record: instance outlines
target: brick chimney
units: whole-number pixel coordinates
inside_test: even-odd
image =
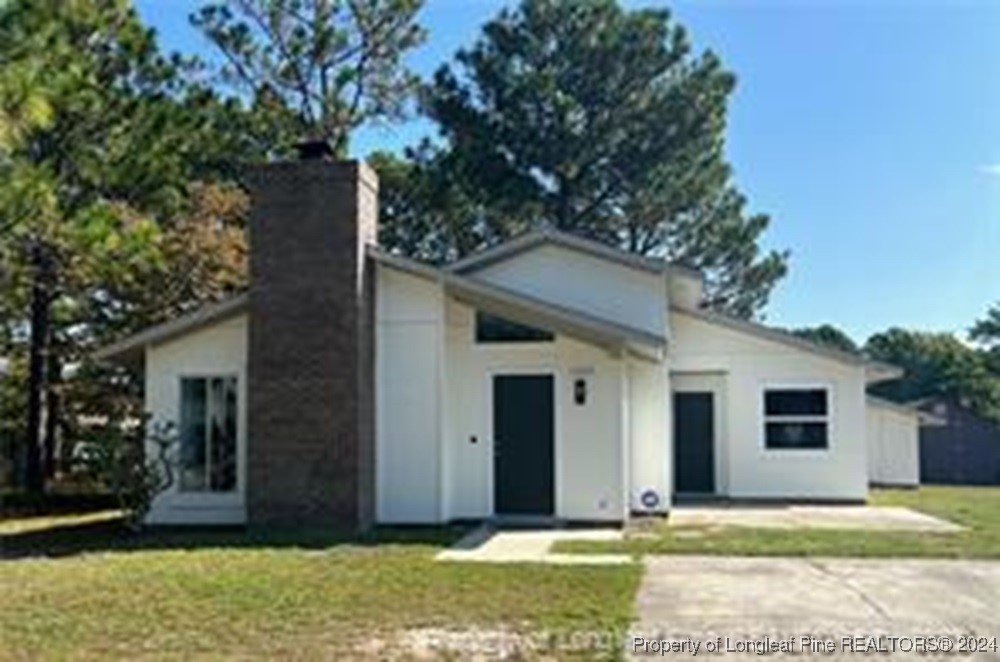
[[[330,161],[329,152],[310,143],[299,146],[300,161],[263,164],[252,173],[252,207],[249,225],[250,263],[250,304],[248,350],[247,511],[250,525],[307,526],[366,528],[372,521],[374,480],[373,282],[365,255],[365,246],[377,240],[377,176],[360,161]]]

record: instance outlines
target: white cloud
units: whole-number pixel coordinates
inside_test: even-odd
[[[980,167],[980,171],[984,173],[989,175],[1000,176],[1000,163],[994,163],[990,164],[987,164]]]

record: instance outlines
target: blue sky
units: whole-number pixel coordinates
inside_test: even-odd
[[[688,28],[697,49],[714,49],[740,80],[730,107],[726,151],[753,209],[773,216],[764,245],[792,251],[790,274],[778,286],[766,311],[767,322],[788,327],[833,322],[859,340],[891,326],[963,333],[1000,294],[1000,2],[902,0],[691,1],[668,3],[676,18]],[[408,59],[412,67],[425,77],[478,35],[479,27],[505,3],[484,0],[428,0],[420,18],[429,32],[428,42]],[[186,22],[198,0],[139,0],[140,14],[157,29],[165,48],[209,55],[209,46]],[[354,141],[353,152],[360,157],[375,149],[399,149],[434,129],[425,122],[415,121],[403,125],[365,130]],[[629,2],[629,6],[649,6],[657,2]]]

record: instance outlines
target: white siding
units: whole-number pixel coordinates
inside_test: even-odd
[[[179,423],[180,407],[180,381],[182,377],[211,376],[236,376],[238,383],[238,420],[237,443],[238,464],[237,491],[230,493],[180,492],[175,485],[157,498],[147,519],[151,524],[232,524],[245,522],[246,448],[246,374],[247,316],[241,315],[146,349],[145,396],[146,408],[153,421]]]
[[[440,503],[441,390],[442,296],[439,284],[391,268],[379,267],[377,273],[376,355],[376,510],[378,522],[387,523],[429,523],[441,520]]]
[[[555,508],[557,517],[581,520],[622,520],[626,515],[624,482],[626,473],[622,432],[624,414],[622,361],[599,349],[560,336],[552,343],[474,344],[474,310],[451,300],[447,306],[447,358],[446,399],[448,403],[446,438],[445,519],[480,518],[493,516],[492,383],[493,374],[533,373],[554,375],[555,400]],[[587,380],[587,404],[574,404],[572,390],[574,379]]]
[[[919,420],[917,412],[905,413],[869,400],[867,408],[867,424],[869,475],[869,481],[873,484],[903,486],[915,486],[919,484]]]
[[[630,469],[630,509],[637,512],[665,512],[670,507],[672,487],[672,457],[670,451],[670,413],[671,401],[669,397],[668,378],[665,364],[631,359],[628,363],[628,399],[631,419],[629,424],[631,464]],[[644,492],[653,490],[659,496],[660,504],[651,510],[643,504],[641,498]]]
[[[660,335],[664,334],[667,300],[667,286],[665,277],[557,246],[544,245],[476,271],[472,277],[540,299]]]
[[[728,496],[750,498],[805,498],[861,500],[867,495],[867,465],[865,403],[865,377],[863,367],[845,364],[775,342],[706,322],[674,310],[671,315],[671,328],[674,339],[669,359],[671,372],[715,372],[724,375],[726,438],[721,441],[728,468]],[[763,441],[763,390],[770,385],[825,386],[830,394],[829,448],[823,450],[766,450]]]

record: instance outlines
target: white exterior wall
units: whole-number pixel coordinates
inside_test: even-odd
[[[867,424],[869,479],[870,483],[881,485],[914,486],[919,485],[919,418],[916,412],[909,414],[869,401],[867,408]]]
[[[247,316],[241,315],[146,349],[145,405],[152,422],[170,422],[179,425],[180,407],[180,382],[182,377],[215,376],[233,376],[237,378],[238,401],[237,458],[237,490],[229,493],[197,492],[180,492],[175,484],[156,499],[146,521],[151,524],[236,524],[245,522],[246,448],[246,394]],[[148,452],[153,452],[156,447],[150,447]]]
[[[377,270],[376,339],[376,518],[382,523],[428,523],[441,521],[442,411],[441,401],[443,364],[443,300],[440,284],[380,265]]]
[[[670,508],[672,491],[672,455],[670,451],[671,407],[669,380],[665,364],[632,359],[628,363],[628,385],[630,453],[630,487],[629,491],[630,509],[635,512],[650,513],[664,513]],[[652,509],[643,504],[641,496],[649,489],[657,493],[660,504]]]
[[[444,519],[484,518],[493,516],[492,377],[496,374],[550,374],[554,375],[555,471],[554,484],[556,517],[577,520],[622,520],[627,516],[624,484],[627,485],[628,451],[622,432],[626,419],[624,362],[602,350],[561,336],[551,343],[475,344],[474,339],[474,310],[451,300],[446,305],[446,400],[448,404],[445,435],[445,500]],[[573,402],[572,384],[577,377],[587,379],[587,404],[579,406]]]
[[[683,272],[674,272],[669,274],[668,285],[668,296],[671,304],[684,307],[698,308],[703,299],[704,284],[702,278]]]
[[[663,335],[667,311],[667,282],[666,277],[554,245],[543,245],[477,271],[470,276],[518,292],[656,334]]]
[[[706,322],[673,310],[670,321],[673,338],[669,360],[671,373],[718,373],[724,382],[724,405],[725,438],[720,441],[728,469],[721,472],[724,479],[716,487],[724,486],[729,496],[740,498],[806,498],[860,500],[867,495],[867,463],[865,381],[864,368],[835,361],[779,343]],[[826,386],[830,396],[829,448],[822,450],[766,450],[764,446],[763,393],[766,386]]]

